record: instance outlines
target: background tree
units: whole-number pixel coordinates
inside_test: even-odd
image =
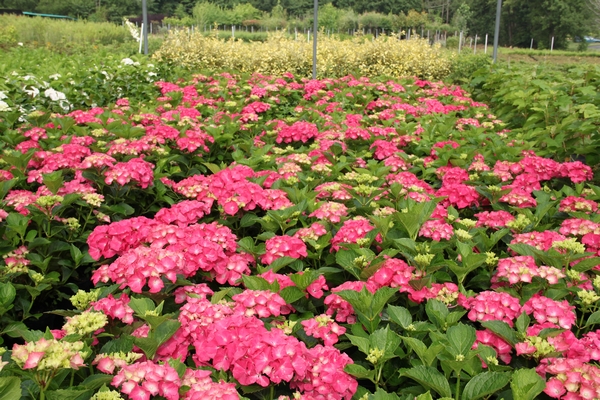
[[[319,8],[318,13],[318,22],[319,26],[331,31],[336,31],[339,27],[339,22],[343,11],[335,7],[330,2]]]
[[[462,31],[465,36],[468,34],[468,24],[472,16],[472,13],[469,6],[465,3],[462,3],[459,7],[454,14],[453,19],[453,25],[460,31]]]
[[[0,8],[5,9],[14,9],[24,11],[30,11],[35,10],[40,0],[0,0]]]
[[[218,24],[218,25],[231,23],[230,16],[220,7],[215,4],[204,1],[196,4],[193,9],[193,17],[197,25],[202,28],[211,29],[214,24]]]

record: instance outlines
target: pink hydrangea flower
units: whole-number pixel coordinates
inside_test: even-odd
[[[509,285],[514,285],[520,282],[531,283],[533,277],[541,275],[533,257],[529,256],[517,256],[515,257],[501,259],[498,261],[498,265],[494,275],[491,280],[493,288],[495,283],[502,285],[502,282],[508,281]]]
[[[490,291],[483,291],[474,296],[463,300],[459,300],[459,304],[469,311],[468,318],[472,321],[482,321],[497,320],[504,321],[512,327],[514,324],[514,320],[521,312],[521,306],[518,298],[516,298],[507,293]]]
[[[111,385],[119,388],[122,393],[126,394],[133,400],[146,400],[153,396],[162,396],[169,400],[179,400],[179,389],[181,385],[181,381],[176,370],[167,364],[157,364],[151,361],[144,361],[125,366],[115,375],[111,382]]]
[[[332,346],[338,342],[338,336],[345,334],[346,329],[335,323],[331,317],[325,314],[322,314],[311,319],[300,321],[307,335],[324,340],[325,346]]]
[[[570,305],[567,300],[559,301],[553,300],[539,294],[536,294],[523,305],[522,310],[528,314],[532,314],[537,322],[541,324],[546,322],[550,322],[563,329],[570,329],[573,324],[575,323],[576,317],[574,310],[575,306]]]
[[[307,257],[308,254],[306,244],[299,238],[283,235],[285,236],[275,236],[266,240],[266,253],[261,258],[261,262],[264,264],[269,265],[278,258],[285,257],[289,257],[297,259]]]
[[[288,306],[283,298],[278,294],[273,292],[260,290],[245,290],[244,292],[237,294],[232,297],[236,304],[234,310],[242,313],[248,317],[255,315],[260,318],[267,318],[274,315],[276,317],[283,314],[289,314],[292,310],[291,306]]]
[[[118,163],[109,168],[105,173],[105,183],[109,185],[116,181],[119,185],[123,186],[131,181],[135,182],[143,189],[144,189],[151,185],[154,179],[153,169],[154,165],[139,158],[135,158],[126,162]]]
[[[424,237],[430,238],[435,241],[439,241],[443,239],[448,240],[452,238],[454,231],[452,226],[443,220],[439,219],[430,219],[424,223],[421,227],[419,231],[419,236]]]

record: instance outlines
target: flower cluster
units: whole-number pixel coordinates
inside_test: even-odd
[[[536,321],[541,324],[549,322],[560,328],[566,329],[570,329],[575,322],[576,318],[574,311],[575,307],[569,304],[569,302],[565,300],[559,302],[538,294],[536,294],[523,305],[523,311],[533,315]]]
[[[514,297],[507,293],[488,291],[482,291],[474,297],[466,298],[458,303],[469,311],[468,318],[472,321],[481,321],[498,320],[503,321],[512,326],[514,325],[514,320],[521,312],[521,306],[518,298]]]
[[[289,257],[297,259],[303,258],[307,256],[307,248],[305,243],[301,239],[290,236],[274,236],[266,241],[266,253],[261,258],[262,263],[269,265],[278,258],[285,257]]]
[[[84,360],[87,356],[84,343],[80,341],[69,342],[56,340],[57,339],[49,340],[42,338],[34,342],[28,342],[23,345],[15,344],[12,350],[12,359],[23,369],[34,369],[39,371],[48,370],[55,370],[64,368],[77,370],[85,365]]]
[[[127,394],[132,399],[149,399],[150,395],[155,396],[161,395],[168,400],[179,400],[179,389],[181,385],[181,381],[176,370],[167,364],[158,364],[151,361],[144,361],[124,366],[114,377],[111,382],[112,385],[120,389],[121,392]]]
[[[132,181],[136,182],[142,189],[144,189],[151,185],[154,179],[153,169],[154,165],[139,158],[135,158],[126,162],[118,163],[110,167],[105,173],[105,183],[109,185],[116,181],[119,185],[123,186]]]
[[[338,340],[338,336],[345,334],[346,329],[337,324],[330,316],[323,314],[310,319],[301,321],[301,323],[307,335],[322,339],[326,347],[327,346],[333,346]]]

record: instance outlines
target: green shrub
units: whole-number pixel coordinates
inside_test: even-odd
[[[9,25],[5,27],[0,27],[0,48],[5,49],[17,45],[18,40],[17,39],[16,30],[13,25]]]
[[[245,43],[240,40],[223,40],[197,33],[191,35],[186,32],[177,32],[168,37],[159,51],[154,55],[157,60],[164,61],[177,66],[182,66],[190,69],[233,70],[277,75],[289,72],[303,76],[310,76],[312,68],[312,43],[302,40],[288,39],[283,32],[270,34],[266,42]],[[400,76],[416,76],[428,79],[441,79],[450,73],[450,61],[454,54],[442,51],[438,46],[430,46],[426,40],[399,41],[396,37],[389,37],[382,35],[373,40],[367,40],[362,37],[355,37],[351,40],[341,40],[321,34],[319,41],[317,71],[320,77],[338,77],[350,74]]]
[[[59,51],[67,51],[71,48],[80,45],[90,46],[109,45],[115,43],[133,42],[133,38],[126,27],[105,22],[100,23],[81,21],[56,20],[38,17],[33,18],[21,16],[7,15],[0,15],[0,27],[14,27],[14,35],[17,42],[36,47],[45,47],[55,49]],[[0,36],[3,36],[2,30]]]
[[[459,37],[453,36],[446,38],[446,48],[451,49],[458,49],[459,45]]]
[[[469,54],[463,53],[452,59],[451,72],[447,79],[454,83],[461,84],[470,82],[474,73],[483,68],[489,68],[492,62],[490,55],[481,53],[479,54]]]

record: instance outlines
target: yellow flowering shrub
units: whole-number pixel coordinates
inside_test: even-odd
[[[310,76],[312,69],[312,42],[289,39],[280,33],[270,35],[267,41],[246,43],[235,39],[225,40],[212,36],[205,36],[200,33],[191,34],[183,30],[171,34],[154,55],[156,59],[193,69],[227,69],[245,72],[255,72],[278,75],[288,71],[301,76]],[[381,36],[373,40],[358,36],[351,40],[340,40],[322,35],[318,37],[317,72],[320,77],[337,77],[353,74],[364,76],[384,75],[393,76],[415,76],[426,79],[441,79],[451,72],[452,54],[441,49],[439,45],[430,46],[426,39],[400,40],[394,36]]]

